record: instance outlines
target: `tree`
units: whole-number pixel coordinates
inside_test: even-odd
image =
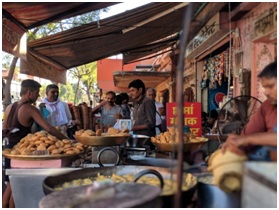
[[[31,40],[38,39],[59,32],[78,26],[89,23],[93,21],[98,19],[101,11],[105,12],[109,12],[109,7],[101,10],[87,13],[63,20],[56,22],[51,23],[41,26],[38,27],[28,31],[27,33],[28,39],[27,37],[27,42]],[[13,57],[11,64],[9,66],[9,62],[6,62],[6,67],[10,66],[8,77],[6,78],[6,82],[3,88],[4,88],[3,95],[4,93],[4,99],[3,103],[4,109],[5,110],[8,105],[11,104],[11,98],[10,89],[11,83],[14,73],[16,64],[18,60],[18,58],[17,57]],[[90,89],[90,82],[88,82],[89,91]],[[78,90],[77,88],[76,95]],[[78,86],[79,88],[79,83]]]
[[[8,75],[6,79],[6,83],[5,84],[3,93],[5,97],[3,101],[3,106],[4,110],[6,109],[9,104],[11,104],[11,93],[10,89],[11,87],[11,83],[14,73],[16,65],[18,59],[19,58],[14,56],[10,66],[10,69]]]
[[[40,98],[43,99],[46,95],[46,85],[42,85],[40,89]]]
[[[97,83],[97,69],[96,62],[92,62],[75,68],[70,69],[70,72],[73,76],[75,78],[78,80],[76,92],[75,96],[76,95],[77,97],[77,93],[80,87],[80,82],[82,85],[81,89],[86,93],[88,102],[89,101],[92,100],[93,93],[95,84]],[[74,101],[76,104],[76,97]]]
[[[74,93],[73,86],[69,83],[67,81],[66,85],[60,85],[59,90],[60,91],[59,96],[60,97],[62,101],[70,102],[74,102]]]

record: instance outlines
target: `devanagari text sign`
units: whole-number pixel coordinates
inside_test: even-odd
[[[184,114],[184,125],[189,127],[190,131],[196,136],[202,136],[201,115],[201,103],[197,102],[186,102],[185,101],[183,110]],[[167,103],[166,106],[166,122],[168,127],[175,126],[177,118],[176,117],[177,110],[177,106],[175,102],[171,103]]]

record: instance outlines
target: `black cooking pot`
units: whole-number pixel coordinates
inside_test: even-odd
[[[98,174],[107,176],[111,176],[112,174],[116,174],[120,175],[129,174],[135,175],[142,171],[149,169],[156,170],[161,174],[164,179],[176,179],[176,171],[171,171],[171,169],[158,167],[146,166],[114,166],[116,167],[93,168],[87,168],[67,173],[54,176],[47,176],[43,182],[43,189],[46,195],[54,191],[55,191],[55,187],[64,183],[68,181],[72,181],[76,179],[81,179],[91,177],[93,178],[98,176]],[[192,180],[188,189],[182,191],[181,206],[185,207],[191,203],[192,197],[196,189],[197,183],[197,178],[191,174],[187,173],[182,174],[186,177],[186,176]],[[163,202],[163,207],[173,207],[173,201],[174,193],[169,195],[161,195]],[[184,182],[187,182],[185,177]]]
[[[53,192],[45,196],[40,200],[39,205],[40,208],[158,208],[162,207],[162,202],[160,197],[161,189],[155,186],[145,184],[131,183],[110,183],[104,182],[103,184],[99,183],[100,186],[96,187],[96,185],[91,185],[75,187]]]
[[[121,157],[120,155],[114,148],[110,147],[106,147],[99,151],[99,152],[97,156],[97,160],[100,167],[104,166],[104,165],[101,160],[102,153],[108,150],[113,152],[115,153],[117,158],[116,159],[114,166],[121,165],[127,165],[148,166],[153,166],[167,168],[177,168],[178,164],[178,161],[174,159],[159,158],[147,157]],[[183,162],[183,168],[184,172],[193,173],[201,173],[201,167],[205,165],[203,163],[199,163],[195,165],[189,166],[189,164],[185,162]]]

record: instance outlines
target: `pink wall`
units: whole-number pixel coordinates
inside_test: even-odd
[[[251,40],[251,36],[253,32],[253,22],[258,18],[264,13],[272,8],[277,7],[277,2],[266,2],[259,5],[237,22],[237,27],[239,28],[241,41],[242,45],[243,55],[243,67],[251,71],[251,95],[256,97],[261,100],[265,100],[265,96],[263,95],[263,91],[259,82],[257,78],[258,73],[262,70],[264,66],[273,61],[275,56],[275,44],[271,43],[256,43]],[[234,95],[240,95],[240,86],[238,83],[236,77],[235,84]]]

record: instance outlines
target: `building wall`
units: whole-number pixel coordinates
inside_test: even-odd
[[[263,69],[266,65],[274,60],[276,55],[276,47],[274,43],[258,42],[253,42],[252,38],[253,32],[253,22],[263,14],[273,8],[277,8],[277,2],[266,2],[259,5],[246,15],[237,22],[237,26],[239,29],[243,52],[243,68],[248,69],[251,73],[251,95],[258,98],[263,101],[266,98],[263,93],[263,90],[260,83],[257,78],[258,73]],[[234,95],[240,95],[240,86],[238,83],[238,78],[235,78],[235,84]]]
[[[137,65],[148,65],[152,64],[153,60],[147,60],[124,65],[122,65],[122,59],[114,59],[106,58],[108,59],[104,59],[97,61],[97,79],[99,87],[100,88],[102,89],[104,93],[108,91],[123,92],[127,92],[129,88],[123,88],[115,87],[113,79],[113,72],[118,71],[133,71]]]

